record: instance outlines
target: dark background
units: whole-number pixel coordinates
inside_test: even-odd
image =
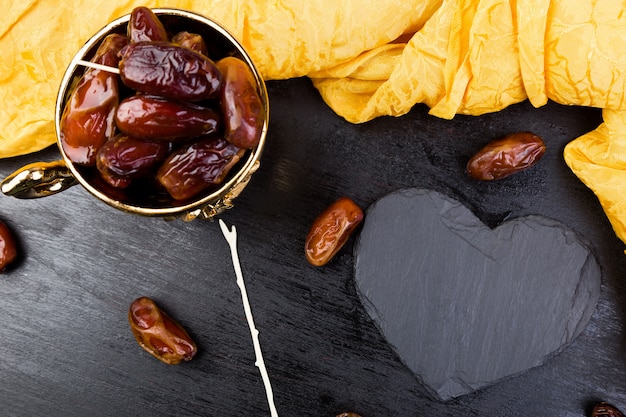
[[[232,209],[219,217],[237,228],[241,263],[279,415],[329,417],[351,410],[365,417],[426,416],[585,416],[596,401],[604,400],[626,410],[626,340],[622,326],[626,319],[626,256],[595,196],[573,175],[562,159],[564,144],[593,129],[601,122],[600,110],[549,104],[536,110],[527,101],[494,114],[477,117],[457,116],[450,121],[429,116],[427,107],[419,105],[402,118],[383,117],[361,125],[348,124],[329,109],[307,79],[269,82],[271,123],[261,167]],[[228,247],[216,222],[198,220],[188,223],[121,213],[92,197],[78,185],[62,193],[38,200],[20,200],[0,195],[0,216],[17,235],[23,258],[0,277],[0,414],[11,416],[269,416],[263,385],[258,371]],[[332,262],[320,268],[309,265],[303,255],[304,240],[313,219],[339,196],[349,196],[364,209],[386,194],[405,187],[432,188],[460,200],[492,228],[505,218],[537,213],[560,221],[587,241],[603,269],[602,295],[587,328],[566,350],[543,365],[482,390],[444,403],[433,400],[387,345],[359,302],[353,283],[354,237]],[[175,366],[164,365],[141,349],[134,340],[127,321],[127,308],[135,298],[145,295],[151,297],[186,328],[199,346],[199,354],[190,362]],[[533,168],[497,182],[475,182],[464,174],[465,161],[487,142],[510,132],[529,130],[543,137],[549,147],[544,158]],[[0,161],[1,178],[30,162],[61,158],[55,146],[40,153]]]

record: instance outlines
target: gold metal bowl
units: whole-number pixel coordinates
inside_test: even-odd
[[[127,189],[116,189],[99,179],[96,169],[72,163],[65,153],[60,141],[60,121],[67,101],[74,87],[85,71],[80,61],[89,61],[104,38],[111,33],[126,34],[130,13],[109,23],[88,40],[71,61],[62,79],[56,102],[55,123],[57,142],[63,160],[50,163],[34,163],[26,166],[12,174],[3,181],[1,187],[3,193],[20,198],[34,198],[55,194],[78,182],[95,197],[120,210],[141,215],[192,220],[198,217],[208,219],[233,206],[233,201],[247,185],[252,175],[259,167],[261,154],[265,143],[269,120],[269,107],[267,91],[264,81],[244,48],[230,33],[217,23],[201,15],[183,10],[167,8],[152,9],[170,33],[185,31],[200,34],[207,44],[210,58],[215,61],[227,56],[236,56],[248,64],[256,80],[258,93],[264,108],[264,122],[260,141],[255,148],[248,150],[240,162],[231,171],[219,188],[210,190],[188,201],[178,201],[152,187],[132,186]]]

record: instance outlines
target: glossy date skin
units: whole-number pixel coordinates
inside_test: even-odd
[[[178,139],[186,139],[209,134],[216,132],[220,126],[220,114],[209,108],[156,96],[139,94],[125,99],[119,104],[116,114],[116,124],[121,132],[134,137],[159,141],[174,141]]]
[[[18,253],[16,242],[11,231],[6,224],[2,221],[0,221],[0,272],[4,271],[10,264],[14,262],[17,257]]]
[[[538,162],[543,156],[546,150],[545,142],[538,136],[530,132],[518,132],[493,141],[488,144],[469,160],[467,166],[467,172],[472,178],[480,180],[495,180],[503,178],[532,166]]]
[[[197,352],[197,347],[183,327],[159,308],[153,300],[147,297],[140,297],[131,304],[128,314],[129,323],[134,336],[141,347],[158,359],[167,364],[178,364],[182,362],[191,360]]]
[[[193,102],[215,98],[219,95],[221,80],[221,74],[216,65],[207,57],[188,48],[169,42],[136,42],[128,45],[122,52],[122,57],[119,64],[120,76],[125,85],[137,91],[179,100]]]
[[[170,143],[164,142],[148,141],[122,134],[120,134],[106,142],[101,148],[98,153],[96,166],[102,177],[109,184],[117,188],[125,188],[129,186],[133,179],[139,178],[148,174],[162,161],[167,157],[170,151],[171,147]]]
[[[363,220],[364,214],[361,208],[356,205],[352,200],[346,197],[342,197],[333,203],[316,218],[311,227],[307,236],[305,244],[305,255],[308,262],[315,266],[322,266],[328,263],[345,244],[351,235]]]
[[[67,157],[74,163],[87,166],[95,166],[97,150],[109,139],[115,135],[115,113],[119,100],[118,75],[96,69],[87,69],[70,96],[65,107],[60,123],[60,142]],[[128,41],[124,35],[113,35],[106,36],[91,62],[116,67],[119,61],[118,54]]]
[[[615,407],[610,404],[602,402],[595,406],[592,412],[591,417],[624,417],[623,413]]]
[[[154,41],[168,41],[168,35],[162,23],[152,10],[144,6],[134,7],[131,13],[129,22],[127,28],[127,35],[130,41],[131,42]]]
[[[172,42],[188,48],[193,50],[206,56],[208,56],[208,49],[204,40],[201,35],[184,31],[175,34],[172,38]]]
[[[185,200],[195,196],[209,187],[220,184],[234,165],[241,159],[245,151],[231,144],[224,139],[208,137],[188,144],[175,151],[163,162],[157,173],[157,179],[172,197],[177,200]]]
[[[255,78],[247,64],[239,58],[233,57],[226,57],[215,63],[222,74],[222,85],[220,93],[220,102],[224,122],[226,139],[231,143],[241,148],[250,149],[258,145],[261,136],[264,123],[264,112],[263,105],[257,91]]]

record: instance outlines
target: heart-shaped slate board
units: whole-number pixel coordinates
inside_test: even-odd
[[[403,189],[383,197],[368,208],[355,249],[355,283],[358,294],[366,310],[401,360],[438,399],[445,401],[474,391],[543,364],[547,358],[563,351],[586,327],[600,296],[601,270],[592,253],[572,231],[559,222],[540,216],[528,216],[506,221],[491,230],[461,203],[433,190]]]

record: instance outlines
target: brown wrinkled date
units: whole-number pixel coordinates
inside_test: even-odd
[[[177,364],[183,361],[190,361],[197,352],[197,347],[183,327],[159,308],[153,300],[147,297],[140,297],[131,304],[128,314],[129,321],[132,332],[140,346],[158,359],[167,364]]]
[[[538,136],[530,132],[518,132],[493,141],[489,143],[470,159],[467,165],[467,172],[472,178],[480,180],[495,180],[503,178],[532,166],[538,162],[543,156],[546,150],[545,142]]]
[[[158,17],[149,8],[140,6],[133,9],[131,13],[127,29],[127,35],[130,41],[131,42],[154,41],[169,41],[167,31]]]
[[[172,38],[172,42],[188,48],[193,50],[204,55],[208,56],[208,49],[204,40],[201,35],[184,31],[175,34]]]
[[[220,116],[217,112],[210,108],[156,96],[139,94],[125,99],[119,104],[116,115],[116,124],[120,131],[128,135],[138,138],[173,141],[180,139],[187,139],[217,132],[220,124]]]
[[[264,122],[262,117],[263,109],[261,100],[256,90],[256,83],[253,75],[248,66],[240,59],[233,57],[226,57],[216,63],[223,76],[223,80],[220,95],[220,102],[224,119],[226,140],[241,148],[249,149],[253,148],[259,143]]]
[[[615,407],[605,402],[601,402],[594,406],[592,412],[591,417],[624,417],[623,413]]]
[[[129,186],[133,179],[137,179],[150,173],[156,165],[163,161],[169,155],[171,146],[168,142],[160,141],[150,141],[121,134],[106,142],[101,148],[98,153],[96,166],[102,177],[109,184],[117,188],[125,188]]]
[[[16,242],[11,231],[6,224],[2,221],[0,221],[0,272],[4,271],[7,267],[9,265],[16,260],[18,254]]]
[[[364,216],[363,211],[350,199],[346,197],[342,197],[333,203],[316,218],[311,227],[305,242],[305,255],[308,262],[315,266],[322,266],[329,262],[344,245],[350,236],[362,221]]]
[[[118,75],[96,69],[87,69],[70,96],[61,118],[60,125],[60,142],[67,157],[74,163],[89,166],[95,165],[96,155],[100,147],[109,139],[115,135],[115,113],[119,100]],[[109,66],[118,66],[118,53],[127,43],[127,38],[121,35],[109,35],[104,39],[91,62]]]
[[[137,91],[179,100],[194,102],[218,97],[221,81],[221,74],[214,63],[207,57],[193,50],[176,44],[164,41],[130,43],[121,53],[122,57],[119,64],[120,76],[125,85]]]

